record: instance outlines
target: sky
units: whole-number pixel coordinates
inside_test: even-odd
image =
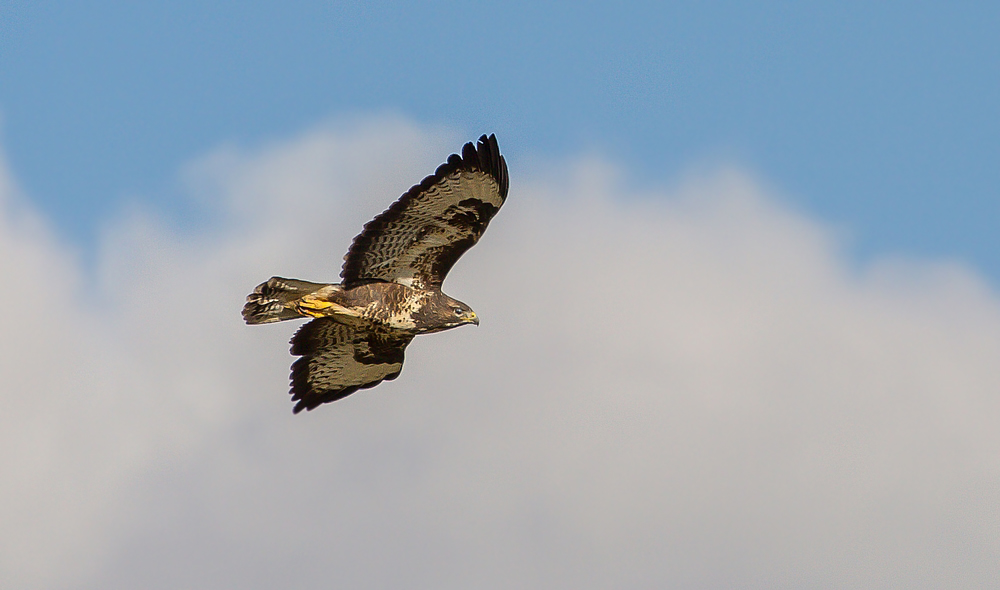
[[[55,4],[8,2],[0,6],[0,268],[5,278],[0,367],[0,586],[25,588],[524,587],[802,588],[991,587],[1000,576],[1000,371],[1000,250],[996,235],[1000,9],[940,3],[701,3],[697,6],[481,3],[301,3],[280,8],[253,3]],[[463,144],[483,132],[495,132],[511,169],[511,196],[480,243],[453,268],[444,290],[477,310],[483,324],[416,339],[399,379],[296,417],[287,398],[288,342],[297,322],[247,328],[238,317],[245,293],[272,274],[331,281],[351,239],[364,223]]]
[[[80,2],[71,4],[7,1],[0,8],[0,129],[14,173],[31,198],[70,238],[91,248],[101,221],[129,200],[152,201],[183,220],[189,217],[174,183],[178,166],[224,142],[256,146],[305,129],[333,116],[391,113],[460,130],[467,136],[496,131],[519,168],[543,167],[547,158],[593,151],[629,165],[628,178],[640,186],[665,182],[693,166],[732,162],[752,167],[780,189],[784,198],[840,227],[860,258],[887,251],[969,260],[996,280],[1000,275],[1000,244],[993,226],[1000,213],[998,153],[1000,86],[1000,8],[990,3],[866,2],[541,3],[537,2],[298,2],[281,4],[250,2]]]

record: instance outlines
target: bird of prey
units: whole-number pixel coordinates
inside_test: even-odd
[[[476,144],[467,143],[460,154],[453,154],[430,176],[408,190],[391,206],[364,226],[345,256],[339,285],[274,277],[254,288],[241,312],[247,324],[262,324],[304,317],[311,318],[291,339],[291,354],[301,357],[292,363],[290,381],[295,413],[344,398],[360,389],[373,387],[400,374],[404,359],[404,349],[416,335],[437,332],[480,321],[471,307],[442,293],[443,280],[458,258],[478,241],[508,194],[508,170],[494,135],[482,136]]]

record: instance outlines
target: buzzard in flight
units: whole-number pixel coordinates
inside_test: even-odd
[[[395,203],[364,226],[345,256],[340,285],[273,277],[255,288],[241,312],[247,324],[260,324],[304,317],[315,318],[300,328],[291,340],[291,354],[300,356],[291,366],[291,396],[296,403],[293,413],[312,409],[399,376],[404,360],[404,349],[416,335],[437,332],[480,321],[469,306],[442,293],[442,281],[460,256],[477,242],[505,200],[508,192],[508,170],[494,135],[482,136],[476,144],[466,143],[460,155],[454,154],[432,174],[403,194]]]

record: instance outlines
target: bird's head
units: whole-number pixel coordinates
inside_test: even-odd
[[[450,310],[455,319],[455,326],[466,324],[470,324],[479,325],[479,320],[477,314],[467,305],[454,299]]]
[[[415,313],[414,317],[418,323],[418,327],[424,332],[435,332],[449,329],[467,324],[479,325],[479,319],[475,312],[466,304],[441,293],[437,293],[425,302],[419,312]]]

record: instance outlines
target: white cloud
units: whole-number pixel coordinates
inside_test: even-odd
[[[856,270],[826,228],[777,204],[752,177],[723,169],[647,195],[621,189],[613,166],[586,160],[532,180],[512,171],[511,197],[482,242],[456,266],[445,290],[476,308],[483,325],[416,339],[400,379],[294,418],[287,397],[287,340],[296,325],[243,327],[238,314],[245,292],[272,274],[319,280],[336,278],[340,257],[359,227],[463,140],[398,121],[371,121],[353,127],[327,128],[257,151],[221,150],[183,171],[193,194],[216,213],[219,224],[200,232],[174,230],[149,212],[133,211],[110,224],[94,277],[24,205],[7,172],[0,170],[0,302],[7,311],[0,348],[0,585],[7,587],[149,588],[400,587],[968,587],[985,586],[1000,575],[1000,371],[1000,299],[975,273],[953,263],[883,260]]]

